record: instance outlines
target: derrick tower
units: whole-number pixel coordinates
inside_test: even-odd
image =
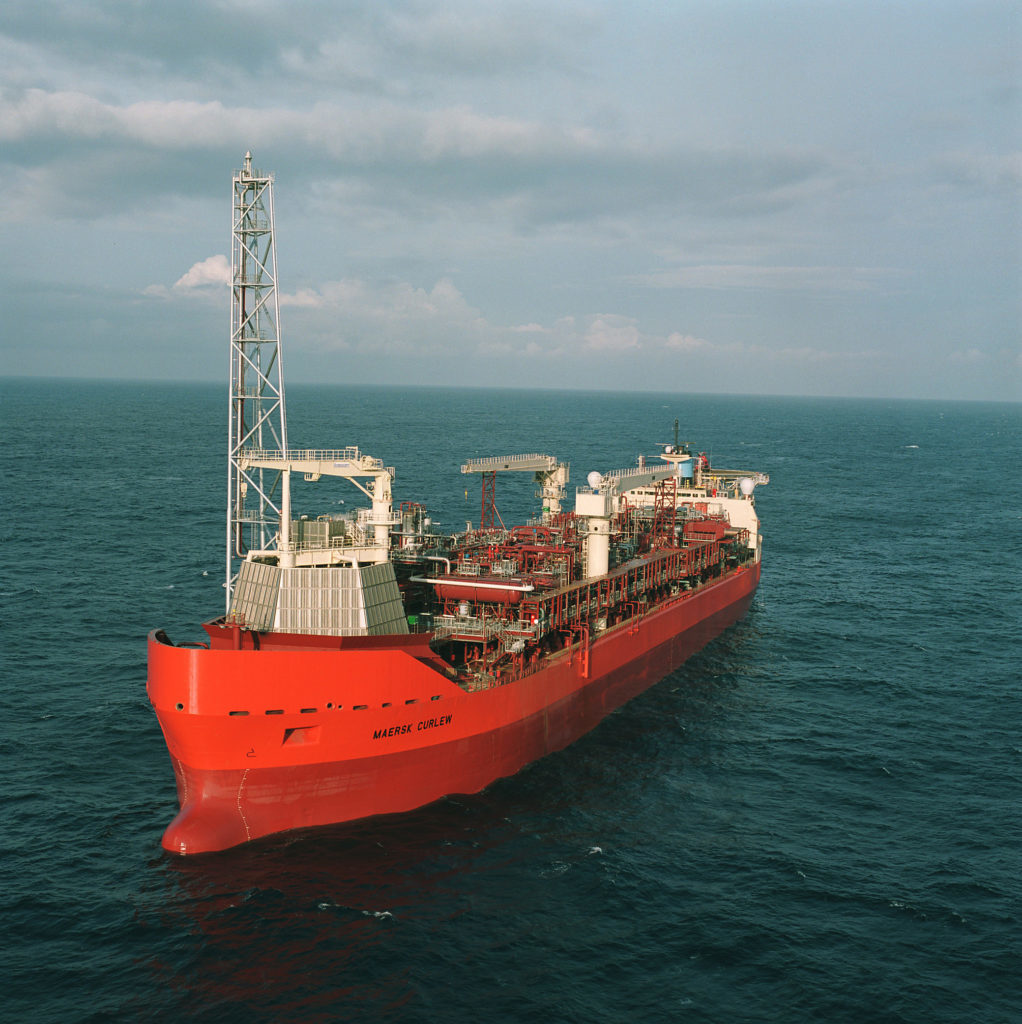
[[[244,167],[233,175],[229,444],[226,573],[227,603],[230,608],[233,559],[250,550],[266,550],[276,548],[283,508],[290,517],[287,483],[279,470],[251,465],[250,459],[268,455],[285,456],[287,443],[273,221],[273,175],[252,168],[251,152],[245,154]]]

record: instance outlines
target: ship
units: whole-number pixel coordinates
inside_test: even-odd
[[[161,838],[164,850],[177,855],[208,854],[282,832],[411,811],[447,796],[474,793],[577,740],[626,702],[662,679],[747,613],[760,580],[762,537],[753,492],[769,479],[763,472],[720,469],[677,436],[625,469],[590,473],[567,509],[570,464],[543,452],[466,459],[460,470],[480,479],[479,521],[454,534],[442,532],[422,502],[393,499],[394,468],[353,445],[314,450],[291,448],[287,441],[273,221],[273,176],[254,169],[248,153],[234,177],[231,306],[231,362],[224,612],[202,623],[203,639],[176,643],[160,628],[149,633],[147,691],[170,753],[180,809]],[[291,511],[292,476],[311,483],[332,478],[363,492],[368,507],[317,515]],[[506,528],[496,503],[496,479],[507,471],[532,474],[540,505],[529,521]]]

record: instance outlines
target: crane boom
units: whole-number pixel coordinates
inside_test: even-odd
[[[495,519],[500,520],[495,503],[495,484],[496,472],[533,472],[536,483],[540,485],[543,502],[543,520],[547,521],[561,511],[561,506],[569,476],[569,464],[559,462],[555,456],[534,453],[471,459],[461,466],[461,472],[465,474],[482,473],[481,529],[493,528]]]

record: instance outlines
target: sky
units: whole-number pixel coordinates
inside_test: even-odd
[[[67,0],[5,0],[0,11],[0,273],[4,375],[225,381],[228,359],[232,176],[250,150],[255,166],[273,173],[282,340],[287,380],[345,384],[427,384],[1022,401],[1022,6],[1015,0],[676,0],[672,2],[275,0]]]

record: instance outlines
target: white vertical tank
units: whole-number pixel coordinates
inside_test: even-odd
[[[608,496],[604,494],[578,492],[576,496],[576,514],[586,519],[586,579],[605,575],[609,569],[610,529],[610,517]],[[587,478],[587,483],[594,492],[598,490],[603,482],[600,472],[592,471]]]

